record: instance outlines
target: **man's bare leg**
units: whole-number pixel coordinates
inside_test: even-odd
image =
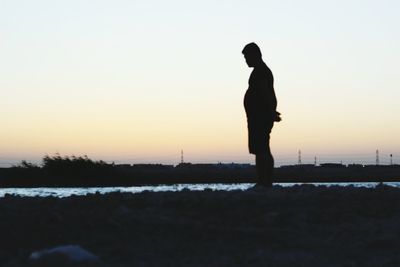
[[[272,179],[274,167],[274,160],[272,155],[269,150],[265,153],[260,153],[256,154],[256,167],[258,179],[258,183],[267,187],[271,187],[272,185]]]

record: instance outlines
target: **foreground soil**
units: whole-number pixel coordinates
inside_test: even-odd
[[[63,245],[79,245],[101,258],[100,266],[400,266],[400,189],[380,185],[375,189],[345,187],[319,187],[304,185],[289,188],[275,187],[271,189],[256,188],[245,191],[166,192],[131,194],[116,193],[105,195],[96,194],[82,197],[56,198],[24,198],[9,196],[0,199],[0,266],[30,266],[28,259],[31,252]]]

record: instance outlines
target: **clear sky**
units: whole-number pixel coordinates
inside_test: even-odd
[[[297,163],[297,150],[302,149],[303,162],[312,162],[315,155],[320,161],[375,162],[375,149],[380,149],[382,163],[392,153],[396,162],[400,164],[400,79],[399,75],[400,49],[400,2],[396,0],[274,1],[231,1],[91,0],[0,0],[0,166],[24,159],[36,161],[46,154],[79,155],[87,154],[90,158],[129,163],[147,162],[178,163],[183,148],[187,162],[253,162],[253,157],[247,153],[247,137],[243,98],[251,70],[246,65],[241,52],[244,44],[255,41],[261,48],[265,61],[275,75],[275,89],[278,99],[278,110],[282,113],[283,121],[274,127],[271,142],[277,165]]]

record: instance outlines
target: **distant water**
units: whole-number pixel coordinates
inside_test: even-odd
[[[12,188],[0,189],[0,197],[3,197],[7,194],[24,197],[49,197],[49,196],[62,198],[74,195],[79,195],[79,196],[96,193],[105,194],[113,192],[134,193],[140,193],[145,191],[154,192],[166,192],[168,191],[173,192],[185,190],[196,191],[202,191],[208,189],[208,190],[219,191],[246,190],[254,186],[253,182],[244,184],[184,184],[168,185],[146,186],[124,187],[101,187],[79,188],[81,187],[73,188]],[[349,186],[371,188],[375,187],[380,183],[311,183],[312,185],[319,186]],[[280,184],[276,184],[283,187],[290,187],[295,185],[299,185],[302,183],[284,183]],[[400,187],[400,182],[389,182],[384,184],[389,186]]]

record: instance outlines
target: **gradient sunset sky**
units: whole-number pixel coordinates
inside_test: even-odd
[[[287,1],[225,1],[90,0],[0,0],[0,166],[8,166],[24,159],[36,162],[45,154],[80,155],[87,154],[90,158],[123,163],[180,163],[180,150],[184,150],[186,162],[253,162],[253,156],[248,154],[246,122],[243,99],[251,69],[246,66],[241,51],[245,43],[256,42],[261,48],[265,61],[275,75],[275,89],[283,121],[274,127],[271,142],[277,165],[297,163],[297,150],[302,149],[304,163],[311,163],[317,155],[319,162],[375,163],[375,150],[380,149],[381,163],[387,163],[391,153],[396,163],[400,163],[400,2],[383,0]]]

